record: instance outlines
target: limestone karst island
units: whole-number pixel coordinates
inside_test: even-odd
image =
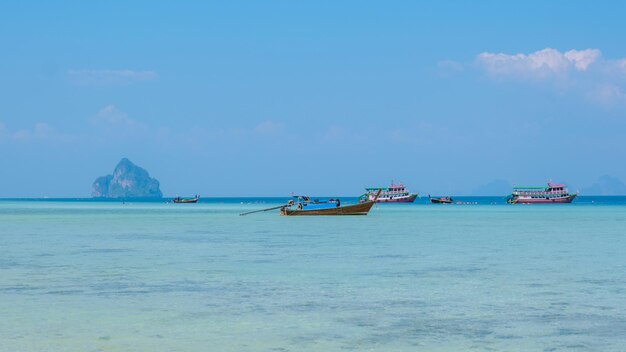
[[[92,186],[92,196],[99,198],[160,198],[163,196],[160,188],[160,184],[157,179],[150,177],[148,171],[136,165],[127,158],[123,158],[117,165],[112,174],[99,177],[95,180]]]

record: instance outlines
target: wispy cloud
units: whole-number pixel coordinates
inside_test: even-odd
[[[156,72],[147,70],[141,71],[130,70],[130,69],[117,70],[103,69],[105,70],[89,69],[73,69],[67,71],[67,76],[70,83],[78,85],[103,85],[126,84],[152,80],[158,78],[158,74]]]
[[[328,128],[322,135],[322,139],[328,141],[332,141],[339,140],[343,138],[344,139],[348,136],[348,131],[344,128],[340,126],[334,125],[332,125],[328,127]]]
[[[331,124],[324,130],[321,133],[318,137],[322,142],[332,142],[327,145],[333,146],[339,143],[344,145],[349,144],[354,146],[364,144],[362,143],[368,144],[375,140],[379,140],[381,131],[377,129],[367,129],[351,127],[335,124]]]
[[[109,104],[98,111],[91,119],[92,123],[97,126],[109,128],[132,128],[143,127],[143,124],[133,119],[129,118],[127,113],[119,110],[113,104]]]
[[[284,124],[270,120],[267,120],[260,123],[254,128],[253,133],[260,135],[277,135],[283,132],[285,128]]]
[[[32,129],[23,129],[18,131],[13,134],[13,138],[16,140],[24,140],[37,139],[41,139],[49,137],[52,133],[52,128],[46,123],[40,123],[42,122],[36,124]]]
[[[596,86],[594,90],[590,91],[587,95],[589,99],[598,103],[605,106],[612,106],[620,104],[626,104],[626,92],[620,86],[613,84],[608,83]]]
[[[563,52],[549,47],[529,54],[521,53],[513,54],[484,52],[477,55],[475,61],[476,67],[493,79],[501,81],[512,80],[551,84],[559,89],[560,93],[575,94],[590,102],[607,107],[626,105],[626,58],[618,59],[604,59],[599,49],[572,50]]]
[[[463,72],[465,68],[463,64],[459,62],[451,60],[445,60],[438,62],[437,66],[438,74],[444,77],[449,77],[459,73]]]
[[[570,50],[566,52],[561,52],[555,49],[548,48],[528,54],[520,53],[516,54],[494,53],[486,52],[480,53],[476,58],[476,63],[490,75],[496,77],[502,77],[528,79],[544,79],[552,77],[565,77],[570,71],[585,71],[600,58],[601,54],[599,49]]]
[[[7,129],[0,126],[0,135],[6,136],[10,139],[17,142],[49,141],[66,141],[71,139],[72,137],[59,132],[47,123],[42,122],[38,122],[31,128],[20,129],[14,132],[11,132]]]

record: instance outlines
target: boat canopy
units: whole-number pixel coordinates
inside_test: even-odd
[[[514,186],[513,188],[516,190],[544,190],[548,187],[544,186]]]

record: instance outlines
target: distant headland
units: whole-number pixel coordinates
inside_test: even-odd
[[[92,197],[103,198],[162,198],[163,195],[160,189],[160,185],[159,181],[151,177],[146,170],[136,165],[126,158],[123,158],[116,167],[112,175],[108,175],[96,178],[92,186]]]

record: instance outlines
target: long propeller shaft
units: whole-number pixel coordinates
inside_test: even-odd
[[[277,209],[285,207],[289,205],[290,204],[284,204],[286,205],[282,205],[265,209],[258,210],[242,213],[238,214],[241,216],[242,216],[254,213],[263,212]]]

